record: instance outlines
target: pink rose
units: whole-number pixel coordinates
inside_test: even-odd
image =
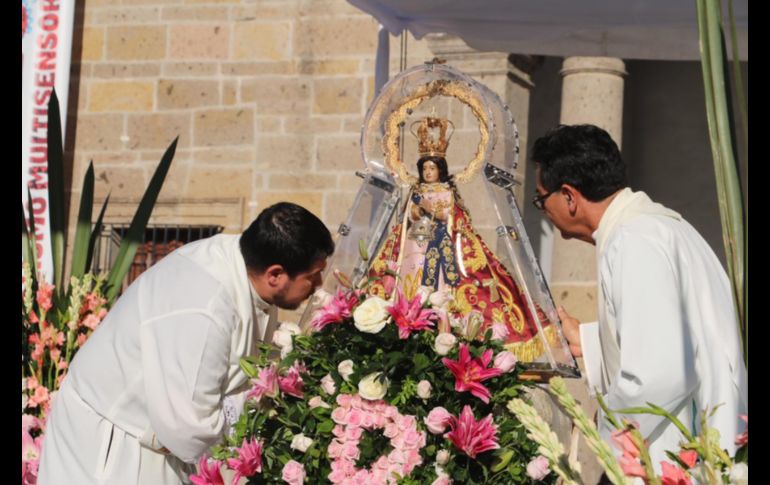
[[[348,410],[344,408],[338,407],[332,411],[331,417],[334,422],[338,424],[347,424],[348,420]]]
[[[510,352],[506,351],[502,351],[495,356],[494,363],[494,367],[500,369],[504,373],[509,372],[514,369],[518,361],[515,355]]]
[[[451,481],[448,476],[449,475],[441,475],[430,485],[451,485]]]
[[[348,441],[343,444],[342,456],[351,460],[358,460],[360,456],[360,451],[358,447],[358,443],[355,441]]]
[[[359,427],[347,427],[344,433],[345,440],[351,440],[356,441],[360,440],[363,434],[363,429]]]
[[[348,411],[347,418],[347,423],[348,425],[357,427],[361,425],[363,414],[359,409],[354,408]]]
[[[452,416],[444,407],[435,407],[430,412],[426,418],[424,418],[424,422],[429,431],[433,434],[440,434],[444,432]]]
[[[527,466],[527,475],[534,480],[541,480],[547,476],[550,472],[549,464],[548,459],[541,455],[531,461]]]
[[[347,394],[341,394],[336,397],[336,401],[338,405],[346,409],[351,407],[352,397],[351,395]]]
[[[384,428],[383,435],[388,438],[393,438],[397,436],[400,432],[398,426],[394,423],[387,423]]]
[[[362,415],[361,426],[365,428],[370,429],[374,426],[375,418],[375,417],[372,413],[368,412],[363,412]]]
[[[341,457],[343,452],[343,443],[336,439],[333,439],[330,443],[327,450],[329,457],[336,459]]]
[[[293,460],[288,461],[282,471],[282,479],[286,482],[291,485],[303,485],[304,481],[306,477],[306,473],[303,465]]]

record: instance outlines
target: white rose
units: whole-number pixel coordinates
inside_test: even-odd
[[[382,383],[378,378],[381,373],[377,372],[366,376],[360,381],[358,386],[359,394],[362,398],[369,400],[378,400],[383,398],[387,391],[389,383],[387,379],[382,379]]]
[[[311,398],[308,403],[309,407],[312,409],[319,407],[324,408],[330,408],[331,406],[324,401],[322,399],[320,396],[316,396],[312,398]]]
[[[274,333],[272,339],[273,343],[280,347],[291,346],[292,344],[292,336],[297,335],[301,333],[299,326],[290,322],[283,322]]]
[[[305,435],[301,433],[294,435],[291,444],[291,448],[299,451],[304,453],[311,445],[314,441],[312,439],[305,436]]]
[[[388,302],[376,296],[370,296],[354,310],[353,314],[354,324],[357,329],[362,332],[375,334],[382,330],[390,317],[390,314],[387,312]]]
[[[442,449],[437,453],[436,458],[436,463],[439,465],[445,465],[449,462],[450,455],[449,451],[445,449]]]
[[[334,395],[336,392],[336,386],[334,381],[331,375],[327,374],[326,376],[322,378],[321,382],[321,386],[324,391],[329,395]]]
[[[748,466],[744,463],[736,463],[730,472],[730,476],[729,477],[731,485],[748,485]]]
[[[421,380],[417,386],[417,395],[422,399],[426,399],[430,398],[432,389],[431,383],[426,380]]]
[[[434,345],[435,349],[438,354],[443,356],[448,354],[452,349],[457,342],[457,338],[453,334],[449,333],[441,333],[436,337]]]
[[[324,290],[320,288],[317,289],[312,298],[312,303],[319,307],[324,307],[328,305],[333,299],[333,295]]]
[[[454,299],[450,291],[445,290],[441,290],[430,294],[429,301],[432,306],[436,308],[442,308],[446,306],[450,302]]]
[[[338,366],[338,371],[341,377],[347,382],[349,382],[349,376],[353,374],[354,370],[354,364],[352,360],[348,359],[341,362]]]
[[[492,326],[492,340],[496,340],[505,341],[508,337],[510,332],[507,327],[504,323],[494,322]]]
[[[272,342],[281,349],[281,357],[285,358],[293,349],[292,337],[301,333],[300,327],[293,323],[287,322],[283,322],[274,333],[272,338]]]

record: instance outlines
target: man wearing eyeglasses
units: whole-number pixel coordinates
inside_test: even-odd
[[[705,240],[677,213],[653,201],[642,191],[635,192],[627,187],[624,164],[617,146],[606,131],[592,125],[560,126],[553,129],[535,142],[531,158],[536,164],[536,194],[532,202],[560,231],[565,239],[575,238],[596,246],[598,286],[598,343],[589,346],[588,332],[581,332],[579,322],[559,308],[559,315],[571,350],[576,357],[582,356],[601,369],[600,391],[611,410],[638,407],[650,402],[663,407],[693,431],[699,431],[701,411],[723,404],[708,423],[720,431],[720,447],[735,452],[734,439],[743,428],[738,416],[747,413],[747,372],[743,362],[729,280],[719,261]],[[642,434],[649,440],[652,461],[659,474],[666,450],[677,452],[682,438],[678,429],[665,418],[643,414],[627,416],[639,422]],[[609,441],[611,431],[602,418],[600,428],[604,438]],[[583,347],[601,349],[600,355],[583,355]]]

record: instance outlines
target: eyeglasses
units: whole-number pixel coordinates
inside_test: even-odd
[[[543,195],[537,194],[532,198],[532,204],[539,210],[544,210],[545,201],[549,196],[558,191],[558,190],[551,191]]]

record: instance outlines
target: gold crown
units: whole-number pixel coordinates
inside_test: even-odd
[[[418,140],[418,152],[420,157],[429,156],[436,156],[445,157],[449,142],[454,130],[454,126],[452,122],[447,119],[432,117],[427,117],[412,123],[410,131]],[[438,127],[438,138],[432,131]],[[419,125],[416,134],[414,130],[415,125]],[[447,130],[451,126],[452,129],[447,136]]]

